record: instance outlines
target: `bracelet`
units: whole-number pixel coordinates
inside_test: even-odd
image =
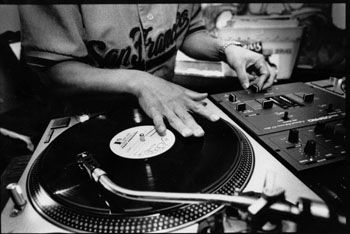
[[[221,46],[220,44],[219,50],[219,53],[221,58],[225,58],[226,57],[225,53],[225,49],[230,46],[232,45],[236,46],[243,47],[243,44],[237,41],[228,41],[224,42]]]

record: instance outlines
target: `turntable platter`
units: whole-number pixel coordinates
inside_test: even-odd
[[[40,214],[50,221],[68,230],[75,231],[104,232],[143,232],[166,231],[174,230],[200,220],[217,211],[222,206],[211,203],[194,204],[194,205],[140,202],[119,197],[106,191],[93,182],[79,166],[76,160],[76,155],[86,151],[94,155],[95,159],[115,183],[128,189],[148,191],[181,192],[197,192],[231,194],[237,189],[243,189],[252,172],[254,164],[254,157],[252,149],[245,136],[222,119],[214,123],[196,116],[196,121],[202,126],[205,131],[204,137],[197,138],[193,137],[184,138],[169,126],[165,137],[160,137],[152,127],[152,121],[142,112],[137,109],[130,108],[120,112],[112,112],[97,116],[70,128],[55,139],[35,161],[30,171],[27,187],[31,202]]]

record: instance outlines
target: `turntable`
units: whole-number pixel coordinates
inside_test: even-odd
[[[301,196],[317,202],[322,200],[212,103],[207,99],[207,106],[222,118],[217,122],[212,123],[198,117],[197,121],[203,126],[206,133],[202,138],[183,138],[169,127],[164,137],[160,137],[155,131],[151,121],[138,108],[128,108],[122,111],[76,116],[52,120],[46,130],[38,146],[17,185],[11,185],[7,188],[13,191],[13,199],[7,203],[1,215],[1,232],[36,232],[190,232],[204,231],[205,222],[209,226],[211,218],[223,213],[224,208],[229,204],[240,206],[259,206],[264,199],[244,197],[245,192],[252,191],[260,194],[268,184],[285,188],[284,198],[291,204],[295,204]],[[231,228],[221,219],[226,228],[217,230],[234,232],[235,227]]]

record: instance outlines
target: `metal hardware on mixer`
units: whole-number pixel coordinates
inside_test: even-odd
[[[8,184],[6,188],[10,194],[10,196],[14,204],[14,206],[11,212],[10,216],[13,217],[17,216],[22,213],[27,203],[27,202],[24,197],[23,194],[21,187],[16,183],[10,183],[12,184]]]

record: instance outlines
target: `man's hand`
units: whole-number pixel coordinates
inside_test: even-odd
[[[166,129],[163,119],[166,118],[172,127],[185,137],[192,136],[202,136],[204,133],[203,129],[196,123],[190,113],[196,113],[212,121],[216,121],[220,118],[211,112],[203,105],[203,101],[208,95],[204,93],[198,93],[169,82],[163,79],[154,76],[146,72],[132,69],[99,69],[83,63],[72,61],[68,61],[57,64],[51,67],[46,75],[49,75],[56,88],[56,93],[63,95],[68,95],[72,93],[98,92],[111,93],[119,92],[129,93],[137,97],[141,107],[145,112],[153,121],[157,132],[161,135],[165,135]]]
[[[269,66],[262,55],[241,47],[233,45],[231,45],[225,48],[226,61],[236,72],[241,83],[243,88],[247,89],[250,85],[255,84],[259,87],[259,90],[264,90],[272,85],[276,77],[276,73],[274,69]]]
[[[212,121],[216,121],[220,118],[216,114],[212,113],[203,105],[202,101],[207,97],[207,93],[198,93],[185,88],[149,74],[145,74],[145,76],[140,79],[140,84],[138,84],[138,90],[137,95],[140,105],[148,116],[152,118],[156,129],[160,135],[165,135],[166,127],[162,118],[166,118],[171,126],[181,134],[182,136],[187,137],[192,135],[198,137],[203,136],[205,131],[197,124],[191,115],[190,112],[196,113],[201,115]]]

